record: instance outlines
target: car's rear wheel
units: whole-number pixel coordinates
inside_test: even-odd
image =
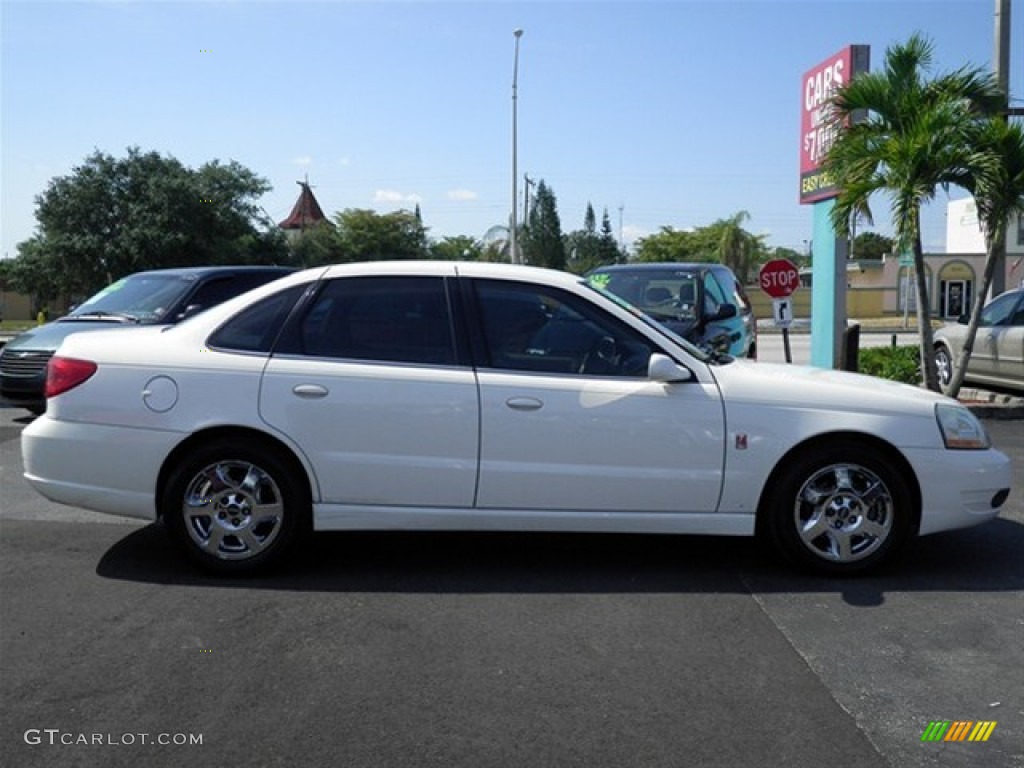
[[[771,538],[783,555],[801,565],[827,574],[852,574],[875,568],[892,557],[909,536],[913,522],[912,496],[906,483],[872,447],[857,442],[820,448],[797,455],[779,477],[762,513]]]
[[[311,503],[307,485],[285,458],[277,451],[257,444],[248,445],[239,440],[215,440],[188,453],[171,474],[162,498],[161,512],[170,532],[191,558],[205,568],[221,572],[238,573],[258,571],[282,563],[309,529]]]

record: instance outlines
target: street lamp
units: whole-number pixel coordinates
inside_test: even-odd
[[[519,263],[517,248],[517,88],[519,45],[519,41],[523,33],[522,29],[518,28],[514,30],[515,46],[512,88],[512,187],[509,244],[510,242],[510,263]]]

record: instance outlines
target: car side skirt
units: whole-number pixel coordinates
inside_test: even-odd
[[[754,532],[755,519],[752,513],[668,513],[559,511],[512,509],[466,509],[314,504],[314,529],[321,531],[368,530],[490,531],[531,532],[649,533],[742,536],[751,536]]]

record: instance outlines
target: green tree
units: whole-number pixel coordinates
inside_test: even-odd
[[[921,205],[934,198],[937,190],[962,181],[971,156],[967,137],[978,116],[995,114],[1004,102],[993,77],[972,66],[927,80],[933,57],[932,43],[915,34],[906,43],[888,48],[882,70],[859,75],[839,89],[831,101],[830,126],[837,136],[825,159],[825,170],[831,173],[841,189],[832,211],[833,227],[840,236],[849,236],[850,223],[855,215],[873,224],[870,202],[875,194],[888,195],[899,250],[912,250],[915,264],[918,325],[921,335],[921,365],[926,387],[938,391],[928,291],[920,229]],[[863,114],[864,120],[851,122]]]
[[[880,260],[887,254],[892,254],[896,252],[895,243],[893,239],[874,232],[862,232],[853,239],[852,257],[859,260]]]
[[[526,263],[558,270],[565,270],[567,261],[564,242],[557,207],[556,197],[544,180],[539,180],[536,193],[532,202],[528,224],[524,229],[522,246]]]
[[[606,207],[603,212],[598,251],[599,264],[611,264],[624,262],[626,260],[625,255],[619,245],[614,236],[610,218]]]
[[[481,242],[469,236],[448,236],[430,245],[430,257],[437,260],[458,261],[478,261],[483,260],[484,247]]]
[[[359,261],[426,258],[429,253],[426,229],[413,213],[403,210],[382,214],[366,209],[347,209],[335,215],[336,228],[334,232],[343,261]]]
[[[718,249],[719,260],[731,269],[742,285],[747,283],[751,266],[757,262],[764,251],[763,238],[752,234],[745,230],[742,225],[744,221],[749,220],[750,214],[746,211],[740,211],[729,218],[717,221],[712,227],[720,230]]]
[[[293,261],[297,264],[306,267],[320,266],[337,263],[343,263],[351,260],[344,251],[342,243],[335,228],[325,221],[321,221],[305,229],[291,241],[290,246]]]
[[[677,230],[670,226],[664,226],[656,233],[639,239],[636,244],[636,262],[705,262],[717,260],[713,249],[709,247],[705,238],[695,231]]]
[[[568,257],[567,268],[577,274],[584,274],[602,264],[600,252],[601,242],[596,230],[596,219],[592,205],[588,202],[585,213],[583,229],[572,232],[565,236],[565,245],[564,249]]]
[[[237,163],[211,162],[192,170],[175,159],[132,147],[122,159],[96,151],[66,176],[54,178],[36,201],[37,233],[17,248],[22,265],[14,269],[22,276],[52,274],[61,293],[89,294],[120,276],[139,270],[204,264],[284,262],[288,257],[284,242],[255,201],[270,188],[268,182]]]
[[[962,352],[954,367],[954,374],[947,391],[955,398],[959,393],[974,345],[984,301],[989,291],[1008,224],[1013,215],[1024,216],[1024,128],[1019,124],[1010,124],[999,116],[980,123],[972,134],[971,147],[973,151],[966,178],[960,183],[974,195],[986,244],[986,257],[981,284],[978,288],[969,320]]]

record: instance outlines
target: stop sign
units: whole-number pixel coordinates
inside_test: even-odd
[[[760,287],[771,297],[777,299],[785,298],[791,295],[800,285],[799,272],[796,266],[787,259],[774,259],[764,264],[761,268],[759,275]]]

